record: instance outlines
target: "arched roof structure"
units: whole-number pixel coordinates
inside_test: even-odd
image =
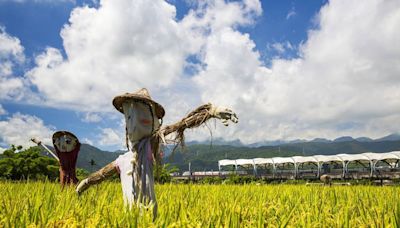
[[[254,164],[257,165],[264,165],[273,164],[273,160],[270,158],[254,158],[253,161],[254,159]]]
[[[281,164],[292,164],[296,167],[303,163],[316,163],[320,167],[323,163],[332,162],[338,162],[343,164],[343,167],[347,167],[349,162],[358,161],[362,161],[367,162],[371,164],[371,173],[372,175],[372,170],[378,161],[387,160],[400,160],[400,151],[394,151],[390,152],[380,153],[368,152],[357,154],[349,154],[325,155],[303,156],[284,157],[262,158],[246,159],[226,160],[228,159],[218,161],[219,168],[226,166],[233,165],[237,168],[239,166],[253,166],[254,170],[256,170],[257,165],[261,165],[270,164],[275,167]]]
[[[273,158],[272,159],[273,163],[276,165],[281,164],[285,164],[290,163],[295,164],[295,159],[294,161],[293,157],[275,157]]]
[[[316,158],[319,163],[332,162],[343,162],[343,161],[339,156],[335,155],[316,155],[312,157]]]

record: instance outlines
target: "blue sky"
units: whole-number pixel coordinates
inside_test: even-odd
[[[238,113],[240,121],[238,125],[225,128],[217,123],[214,136],[230,140],[239,139],[246,143],[279,139],[311,139],[317,137],[335,138],[343,135],[377,137],[400,131],[392,123],[400,120],[399,100],[400,70],[395,65],[399,63],[399,44],[395,41],[399,34],[396,30],[399,26],[399,4],[395,1],[366,1],[364,7],[359,7],[357,1],[264,1],[232,1],[212,0],[199,2],[186,0],[155,1],[150,4],[145,1],[49,1],[45,0],[25,1],[0,0],[0,62],[0,81],[2,85],[0,95],[0,147],[6,148],[10,143],[27,145],[27,138],[34,136],[48,140],[54,130],[68,130],[73,132],[83,141],[107,150],[123,149],[124,123],[120,114],[111,105],[112,97],[124,92],[132,92],[142,87],[148,87],[152,96],[167,108],[166,124],[174,122],[202,103],[209,102],[229,107]],[[210,137],[206,129],[188,132],[189,139],[206,140]]]

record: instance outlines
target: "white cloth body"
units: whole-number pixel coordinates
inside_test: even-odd
[[[133,194],[132,195],[133,189],[132,184],[133,180],[132,175],[128,175],[127,173],[131,171],[132,171],[132,164],[131,162],[133,158],[133,153],[132,151],[128,151],[128,152],[124,154],[119,156],[114,162],[114,163],[118,168],[120,172],[120,177],[122,189],[123,194],[125,203],[130,205],[133,203],[134,199]]]
[[[154,188],[153,165],[153,160],[151,147],[150,142],[150,138],[145,138],[140,141],[138,147],[139,152],[138,155],[138,166],[136,167],[131,163],[134,158],[136,153],[131,151],[119,156],[114,163],[120,171],[120,175],[122,190],[124,197],[124,202],[130,205],[135,203],[146,206],[150,205],[154,205],[154,214],[158,213],[157,212],[157,206],[155,193]]]

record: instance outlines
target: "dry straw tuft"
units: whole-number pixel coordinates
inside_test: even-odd
[[[163,133],[163,135],[167,135],[171,133],[176,132],[176,136],[175,137],[174,142],[177,146],[182,145],[180,146],[184,147],[184,138],[185,140],[184,134],[184,130],[188,128],[193,128],[198,127],[204,123],[208,120],[213,117],[213,116],[210,111],[212,109],[212,105],[209,103],[200,106],[187,115],[187,116],[178,122],[174,124],[166,126],[167,127],[160,129]]]

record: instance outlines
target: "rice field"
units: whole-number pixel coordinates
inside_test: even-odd
[[[79,197],[75,193],[73,188],[61,190],[59,185],[55,183],[37,182],[20,183],[0,182],[0,227],[267,227],[400,227],[400,187],[362,186],[336,186],[332,187],[318,186],[292,185],[182,185],[175,184],[167,185],[157,185],[156,189],[159,206],[157,219],[153,220],[151,211],[129,210],[124,207],[120,185],[112,182],[104,183],[90,189]]]

